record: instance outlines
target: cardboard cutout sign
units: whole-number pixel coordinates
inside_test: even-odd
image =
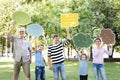
[[[100,37],[103,39],[101,40],[105,43],[104,44],[110,45],[108,44],[115,44],[115,35],[111,29],[105,29],[101,30]]]
[[[38,37],[42,35],[44,31],[42,27],[43,26],[41,26],[38,24],[30,24],[29,26],[28,24],[26,31],[29,35],[34,37]]]
[[[78,24],[78,14],[76,13],[63,13],[65,14],[61,14],[61,26],[66,28],[71,27],[76,27]]]
[[[18,12],[13,13],[12,17],[15,22],[17,22],[18,25],[26,25],[30,23],[31,22],[31,18],[27,13],[20,11],[16,11]]]
[[[78,48],[84,48],[85,47],[86,48],[90,46],[93,42],[93,41],[89,35],[84,33],[79,33],[75,35],[74,35],[72,39],[73,40],[73,44]]]

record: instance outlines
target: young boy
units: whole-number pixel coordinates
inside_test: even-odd
[[[45,80],[45,67],[46,61],[45,63],[44,57],[42,53],[42,51],[44,47],[45,46],[41,44],[39,45],[38,46],[38,50],[35,51],[35,65],[36,63],[35,72],[35,80]]]
[[[80,53],[82,54],[78,54],[78,59],[80,64],[79,68],[79,72],[80,80],[87,80],[88,76],[88,63],[89,59],[87,55],[84,53]]]

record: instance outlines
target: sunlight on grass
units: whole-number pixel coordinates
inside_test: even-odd
[[[105,68],[106,72],[107,80],[119,80],[120,64],[120,63],[105,62]],[[79,80],[78,70],[79,66],[79,62],[77,61],[75,62],[65,62],[66,75],[67,79],[68,80]],[[0,80],[13,80],[13,66],[14,64],[10,62],[1,62],[0,65]],[[49,70],[48,66],[46,66],[45,71],[46,80],[53,80],[54,78],[53,72],[50,70]],[[89,69],[88,74],[88,80],[95,80],[94,77],[92,66],[92,62],[90,60],[89,62],[89,66],[88,64]],[[35,80],[35,65],[33,62],[31,65],[31,80]],[[21,67],[21,71],[19,76],[19,80],[25,80],[25,76]],[[60,78],[59,80],[61,80]]]
[[[11,64],[7,65],[0,65],[0,68],[10,68],[8,67],[13,68],[14,67],[13,64],[9,65]]]
[[[116,64],[120,64],[120,62],[115,62]]]
[[[79,64],[77,63],[71,63],[69,64],[64,65],[66,66],[75,66]]]

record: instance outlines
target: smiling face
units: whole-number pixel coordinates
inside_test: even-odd
[[[59,40],[60,38],[58,34],[54,34],[53,39],[53,44],[55,44],[55,45],[59,43]]]
[[[58,44],[59,42],[59,37],[57,36],[56,38],[55,36],[53,40],[54,44]]]
[[[20,38],[24,38],[25,36],[25,31],[19,31]]]
[[[98,46],[102,45],[101,44],[101,40],[99,38],[95,40],[95,44]]]
[[[24,38],[25,36],[25,28],[20,28],[19,31],[20,38]]]
[[[38,48],[39,51],[41,51],[45,48],[44,47],[43,45],[39,45]]]
[[[84,54],[81,55],[81,60],[86,60],[87,58],[88,57]]]

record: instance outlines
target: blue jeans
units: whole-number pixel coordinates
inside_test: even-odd
[[[45,80],[45,67],[36,66],[35,69],[35,80]]]
[[[104,66],[103,64],[97,64],[93,63],[93,67],[94,73],[96,80],[100,80],[99,74],[100,72],[100,76],[102,77],[102,80],[106,80],[106,76]]]
[[[54,80],[58,80],[59,78],[59,71],[61,75],[61,79],[63,80],[66,80],[66,77],[64,64],[62,61],[62,63],[54,64],[53,65],[54,78]]]

